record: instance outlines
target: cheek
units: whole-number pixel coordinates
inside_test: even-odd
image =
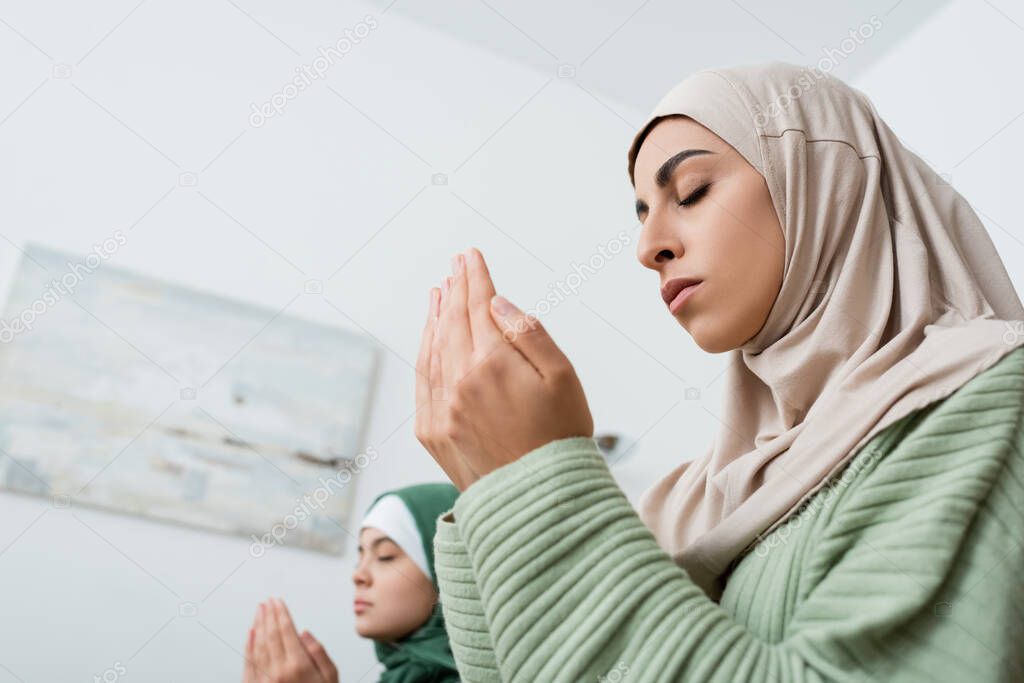
[[[415,563],[410,560],[406,560],[399,566],[393,566],[384,571],[378,580],[378,594],[385,595],[389,604],[402,611],[413,610],[427,599],[425,595],[432,589],[432,585]]]
[[[390,604],[400,603],[403,589],[408,582],[395,567],[393,565],[379,568],[374,578],[375,592],[383,600]]]
[[[739,303],[739,299],[747,298],[752,289],[759,289],[759,282],[764,265],[763,260],[764,250],[756,245],[757,239],[750,230],[730,216],[724,215],[713,223],[701,249],[707,256],[705,271],[709,279],[713,280],[718,297],[724,297],[729,300],[729,307],[734,309]]]
[[[752,309],[764,308],[764,300],[773,301],[780,285],[784,260],[784,240],[771,204],[770,196],[761,178],[757,175],[756,182],[744,182],[726,197],[720,200],[721,209],[713,220],[707,246],[713,263],[711,272],[722,275],[730,299],[749,314]]]
[[[781,248],[766,238],[760,226],[740,222],[739,217],[732,217],[725,214],[712,226],[713,231],[702,246],[708,256],[706,272],[708,278],[714,279],[705,296],[707,308],[692,321],[692,335],[717,352],[738,346],[757,331],[767,317],[781,284]]]

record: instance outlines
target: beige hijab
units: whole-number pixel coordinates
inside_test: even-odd
[[[741,348],[730,351],[720,432],[704,456],[677,466],[641,496],[637,511],[663,547],[712,598],[719,599],[729,567],[764,534],[778,526],[818,489],[877,432],[911,412],[943,398],[1024,342],[1024,309],[985,228],[966,200],[917,156],[903,146],[863,93],[824,73],[784,63],[700,71],[682,81],[659,102],[630,147],[628,161],[631,181],[638,148],[659,116],[687,114],[731,145],[765,177],[786,241],[782,287],[762,329]]]

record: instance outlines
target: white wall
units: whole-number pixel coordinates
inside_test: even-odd
[[[906,144],[925,159],[963,194],[985,223],[1019,292],[1024,290],[1024,209],[1021,204],[1021,154],[1024,149],[1024,89],[1018,86],[1024,62],[1024,9],[1019,2],[958,0],[908,37],[885,58],[868,68],[854,83],[874,98],[880,113]]]
[[[5,288],[26,239],[84,253],[119,228],[129,236],[113,263],[279,310],[313,278],[326,281],[324,296],[301,294],[286,313],[369,331],[388,347],[367,441],[383,455],[358,484],[357,512],[381,490],[443,476],[412,434],[414,360],[429,290],[447,271],[448,256],[472,244],[484,250],[500,291],[529,309],[624,229],[628,245],[544,318],[582,376],[599,428],[616,428],[643,440],[614,472],[632,499],[659,473],[704,449],[714,433],[723,357],[705,357],[664,311],[654,274],[639,268],[633,256],[636,237],[624,156],[634,126],[662,92],[638,109],[606,96],[582,67],[575,81],[517,63],[481,48],[488,41],[458,42],[395,13],[359,3],[319,3],[296,18],[281,6],[155,1],[111,3],[103,11],[67,2],[56,7],[4,5],[0,30],[0,271]],[[372,647],[353,633],[349,576],[355,544],[342,559],[277,548],[256,560],[248,555],[248,541],[82,508],[58,509],[45,500],[2,494],[0,533],[0,681],[87,681],[120,663],[129,681],[225,681],[238,676],[243,639],[257,601],[272,594],[285,597],[298,621],[323,639],[347,682],[377,680]],[[856,59],[875,66],[853,82],[873,96],[898,133],[953,174],[953,182],[1000,226],[993,235],[1017,278],[1021,256],[1018,178],[1011,157],[1024,140],[1024,121],[1006,124],[1024,109],[1024,94],[1014,87],[1021,63],[1020,30],[982,1],[956,2],[885,58],[879,46],[865,43]],[[364,41],[261,128],[249,126],[250,102],[262,103],[367,13],[380,24]],[[784,43],[750,18],[727,27],[739,53],[800,61]],[[612,69],[616,55],[644,50],[642,34],[607,45],[595,60]],[[681,47],[680,64],[651,65],[670,84],[696,66]],[[492,17],[480,30],[527,40],[506,22]],[[835,46],[844,34],[829,33],[800,40]],[[196,617],[178,616],[182,601],[199,605]],[[625,6],[608,23],[604,35],[633,11]],[[700,400],[682,400],[686,387],[701,388]],[[178,184],[182,173],[196,173],[195,187]],[[434,173],[448,174],[446,187],[431,184]]]

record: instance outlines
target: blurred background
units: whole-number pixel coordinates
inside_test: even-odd
[[[1019,160],[1024,149],[1024,7],[1009,0],[818,2],[667,2],[663,0],[542,3],[491,0],[273,3],[256,0],[119,2],[0,2],[0,297],[10,303],[28,251],[51,248],[83,259],[106,242],[98,272],[132,274],[245,308],[233,335],[204,338],[204,318],[181,311],[161,324],[186,334],[198,366],[228,373],[256,360],[281,320],[351,333],[377,350],[371,389],[346,409],[363,431],[352,438],[375,455],[348,484],[338,514],[342,555],[272,544],[256,556],[251,538],[94,508],[70,491],[0,492],[0,682],[95,680],[224,681],[240,679],[245,635],[258,601],[274,594],[287,600],[298,623],[320,637],[348,683],[378,680],[371,642],[356,637],[351,609],[356,524],[370,501],[382,490],[445,477],[413,436],[415,359],[430,289],[448,273],[450,255],[473,245],[483,250],[500,293],[539,315],[578,369],[599,430],[621,436],[611,469],[632,501],[655,478],[705,450],[716,430],[724,357],[704,354],[664,310],[656,275],[636,262],[637,225],[626,167],[626,148],[647,113],[668,89],[695,69],[775,59],[824,68],[867,93],[898,136],[966,196],[985,222],[1019,290],[1024,256]],[[20,354],[0,365],[0,384],[29,392],[35,377],[69,378],[57,365],[88,366],[92,353],[75,340],[83,336],[126,364],[161,365],[169,349],[144,321],[167,310],[157,304],[130,316],[100,296],[94,305],[59,300],[39,320],[64,338],[44,368],[11,360],[42,352],[43,326],[15,335]],[[133,410],[115,415],[124,431],[106,441],[107,464],[145,460],[151,438],[205,392],[175,370],[118,395],[145,397]],[[34,445],[23,438],[17,447],[0,437],[0,470],[11,474]],[[303,352],[309,368],[337,364],[328,345]],[[205,404],[213,434],[233,430],[215,402]],[[59,310],[86,310],[86,318],[61,326]],[[87,475],[98,484],[115,469],[102,465]],[[71,438],[60,448],[71,457],[78,446]]]

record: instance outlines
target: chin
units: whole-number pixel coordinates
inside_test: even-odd
[[[735,335],[723,334],[722,330],[712,325],[708,325],[706,320],[695,324],[692,320],[688,325],[680,320],[680,324],[685,328],[699,348],[710,354],[719,354],[733,350],[743,343],[736,341]]]
[[[735,345],[725,343],[711,342],[707,342],[703,343],[695,339],[699,347],[708,354],[719,354],[727,352],[737,348]]]
[[[359,636],[368,639],[386,642],[393,642],[399,639],[399,635],[395,633],[393,629],[381,628],[377,628],[370,624],[360,623],[357,616],[356,630]]]
[[[379,638],[378,629],[373,628],[373,624],[367,623],[362,615],[356,615],[356,623],[355,625],[356,631],[360,637],[371,639],[375,639]]]

